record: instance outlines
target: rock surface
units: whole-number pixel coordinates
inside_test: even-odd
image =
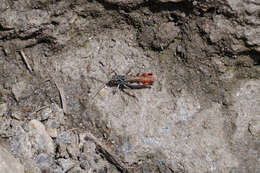
[[[7,151],[7,149],[6,149],[2,146],[0,146],[0,172],[7,173],[24,173],[24,168],[22,164]]]
[[[7,113],[8,109],[8,105],[6,103],[2,103],[1,105],[0,103],[0,116],[2,116]]]
[[[1,0],[0,7],[0,127],[1,140],[8,145],[12,153],[23,165],[25,172],[53,172],[57,173],[68,172],[101,172],[167,172],[226,172],[260,172],[259,159],[260,109],[260,91],[259,87],[260,71],[259,13],[260,5],[257,0],[209,0],[205,1],[187,0],[145,0],[125,1],[121,0],[87,1],[77,0],[73,1],[23,0],[17,1]],[[133,75],[145,73],[152,73],[156,80],[150,89],[131,90],[127,88],[122,92],[120,88],[104,86],[115,73],[119,75]],[[21,56],[20,51],[27,57]],[[9,158],[3,158],[5,162]]]
[[[44,151],[48,154],[54,154],[55,150],[55,147],[53,142],[51,138],[48,134],[46,130],[44,125],[40,122],[36,120],[31,120],[29,123],[29,134],[33,139],[33,141],[34,145],[38,145],[37,149],[38,148],[43,151]]]

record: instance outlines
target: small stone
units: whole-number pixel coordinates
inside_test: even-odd
[[[6,103],[2,103],[1,105],[0,103],[0,116],[2,116],[7,113],[8,109],[8,105]]]
[[[57,139],[56,138],[56,143],[59,143],[57,144],[62,143],[71,144],[72,141],[69,134],[65,131],[63,131],[59,133]]]
[[[50,168],[55,162],[54,158],[50,157],[49,155],[45,153],[40,153],[42,154],[37,155],[35,159],[37,164],[38,164],[41,169],[48,168]]]
[[[18,111],[14,111],[13,113],[12,111],[11,117],[12,117],[18,120],[22,120],[22,112]]]
[[[24,173],[24,168],[22,164],[21,166],[21,163],[8,152],[4,147],[0,145],[0,172],[7,173]]]
[[[58,134],[57,130],[56,126],[57,128],[57,124],[55,119],[50,119],[46,122],[45,126],[46,124],[47,131],[49,135],[53,138],[57,138]]]
[[[80,164],[80,167],[85,170],[87,168],[88,164],[87,160],[83,160]]]
[[[53,128],[48,128],[47,130],[47,134],[48,133],[50,137],[55,138],[59,135],[58,134],[57,129]]]
[[[247,40],[248,41],[246,41],[248,45],[255,46],[260,46],[260,28],[255,28],[257,29],[246,29],[244,34]]]
[[[21,126],[18,126],[13,128],[13,131],[14,129],[16,135],[15,136],[12,140],[10,144],[10,148],[12,152],[12,153],[21,158],[29,159],[33,157],[32,145],[30,141],[29,135],[24,130]]]
[[[34,141],[39,150],[44,151],[49,154],[53,154],[55,151],[55,147],[53,141],[47,132],[44,125],[39,121],[37,120],[31,120],[29,123],[30,134],[34,139]]]
[[[257,120],[253,121],[249,123],[249,128],[248,126],[249,131],[252,135],[256,137],[260,137],[260,120]]]
[[[53,113],[53,115],[55,118],[57,125],[57,126],[62,125],[65,123],[64,116],[63,108],[62,110],[58,105],[53,103],[50,107]]]
[[[16,100],[20,100],[19,99],[27,96],[31,93],[31,89],[30,89],[28,84],[24,81],[21,81],[17,83],[12,86],[12,92],[14,95]]]
[[[64,120],[64,113],[62,109],[56,104],[51,104],[50,107],[49,107],[45,109],[41,112],[41,116],[42,120],[47,120],[46,124],[46,128],[49,135],[53,138],[57,138],[58,136],[57,128],[61,125],[63,125],[65,121]]]
[[[46,120],[50,117],[54,117],[53,116],[52,110],[48,107],[44,109],[41,111],[41,120]]]
[[[62,159],[58,159],[58,162],[59,164],[62,168],[64,172],[66,172],[70,169],[75,165],[74,162],[68,159],[66,159],[60,158]]]

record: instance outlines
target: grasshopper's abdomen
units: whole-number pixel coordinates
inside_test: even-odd
[[[133,76],[129,76],[125,78],[125,82],[126,81],[130,83],[142,83],[148,85],[152,85],[155,80],[155,78],[151,75],[153,74],[149,73],[145,74],[147,73],[139,75]]]

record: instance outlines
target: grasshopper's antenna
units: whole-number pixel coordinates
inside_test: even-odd
[[[95,93],[93,97],[91,97],[91,101],[92,99],[91,104],[94,102],[94,99],[105,86],[106,86],[107,82],[105,82],[101,80],[97,79],[93,77],[90,78],[93,79],[99,82],[103,83],[104,84],[100,86],[102,87],[99,87],[98,91]],[[108,76],[104,70],[103,68],[99,66],[103,73],[108,77]],[[100,61],[99,60],[99,64],[102,64],[100,65],[104,67],[105,65]],[[110,70],[110,66],[109,64],[109,68]]]

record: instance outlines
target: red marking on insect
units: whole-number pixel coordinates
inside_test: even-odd
[[[138,83],[140,84],[136,86],[144,86],[144,88],[147,87],[151,87],[151,86],[155,80],[155,79],[152,75],[152,73],[145,73],[143,74],[138,74],[135,76],[131,76],[127,78],[126,79],[127,82],[132,83]]]

